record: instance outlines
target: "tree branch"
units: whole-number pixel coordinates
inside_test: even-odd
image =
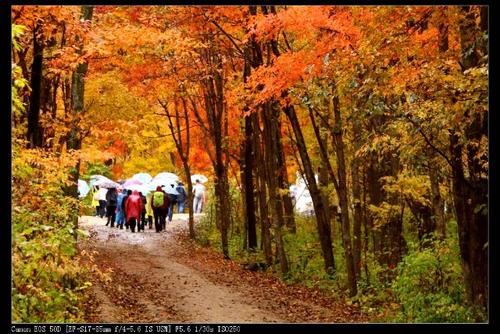
[[[210,22],[214,24],[224,35],[228,37],[228,38],[236,48],[242,57],[243,55],[244,57],[244,53],[239,46],[234,40],[234,38],[221,27],[215,20],[211,19]]]

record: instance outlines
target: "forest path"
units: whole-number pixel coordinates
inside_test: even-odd
[[[174,220],[167,224],[166,230],[158,233],[148,227],[141,233],[105,226],[105,220],[97,217],[86,216],[80,217],[80,227],[90,233],[90,238],[80,242],[80,249],[90,252],[95,251],[94,262],[101,271],[110,271],[110,281],[92,278],[91,300],[87,308],[87,322],[99,323],[275,323],[304,322],[366,322],[365,318],[356,310],[328,300],[308,289],[287,286],[267,273],[246,271],[233,261],[223,259],[218,253],[195,245],[184,237],[187,233],[187,215],[174,215]]]

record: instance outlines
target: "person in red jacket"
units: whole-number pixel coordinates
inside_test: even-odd
[[[126,218],[131,230],[131,232],[135,233],[135,226],[140,220],[142,209],[142,200],[137,190],[134,190],[131,195],[127,198],[125,205]]]

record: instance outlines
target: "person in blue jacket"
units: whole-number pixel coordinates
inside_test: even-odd
[[[117,227],[123,230],[123,226],[125,221],[125,214],[123,208],[123,201],[127,193],[127,189],[123,189],[121,193],[118,195],[117,202],[117,209],[116,213],[117,219]]]
[[[176,189],[178,193],[177,197],[178,213],[184,213],[185,202],[187,197],[187,195],[186,191],[182,182],[179,182]]]

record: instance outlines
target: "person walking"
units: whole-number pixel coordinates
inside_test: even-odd
[[[114,227],[116,216],[117,193],[117,192],[116,188],[112,187],[114,188],[110,188],[106,194],[106,209],[107,221],[106,226],[110,225],[111,223],[110,227]]]
[[[130,196],[128,196],[125,205],[126,218],[129,226],[132,233],[134,233],[136,224],[140,221],[140,219],[142,208],[142,201],[137,190],[134,190]]]
[[[167,215],[168,217],[168,221],[171,222],[172,220],[174,208],[174,206],[177,202],[177,198],[178,196],[174,184],[170,184],[170,187],[167,193],[169,201],[168,211]]]
[[[182,182],[179,182],[177,187],[176,189],[178,193],[177,198],[177,203],[178,213],[184,213],[184,208],[187,195],[186,191]]]
[[[153,213],[156,232],[160,232],[161,230],[165,228],[165,224],[166,214],[168,209],[169,203],[168,197],[162,189],[161,186],[157,186],[156,191],[152,195],[152,199],[151,206]]]
[[[153,194],[152,192],[148,192],[146,196],[146,215],[149,227],[149,229],[152,229],[153,221],[153,210],[151,206],[152,198]]]
[[[117,204],[116,217],[117,227],[123,230],[123,226],[125,221],[124,204],[124,200],[127,194],[127,193],[126,189],[123,189],[121,193],[118,195],[117,200]]]
[[[201,213],[203,208],[203,206],[205,199],[205,188],[201,182],[197,179],[195,185],[193,189],[194,199],[193,205],[194,209],[194,213]]]
[[[143,192],[139,192],[139,195],[141,199],[141,211],[140,222],[138,225],[138,233],[140,230],[144,231],[146,221],[145,217],[146,213],[146,205],[147,201],[146,197],[141,193]]]
[[[129,227],[129,224],[127,218],[126,220],[127,215],[126,208],[126,202],[128,198],[132,193],[132,191],[131,190],[127,190],[126,194],[122,202],[122,208],[125,218],[125,224],[127,231]]]
[[[93,188],[92,195],[92,204],[91,204],[96,210],[95,215],[96,217],[99,216],[100,205],[99,202],[99,188],[98,186],[94,186]]]
[[[102,219],[106,214],[106,195],[109,189],[101,187],[99,189],[99,215]]]

